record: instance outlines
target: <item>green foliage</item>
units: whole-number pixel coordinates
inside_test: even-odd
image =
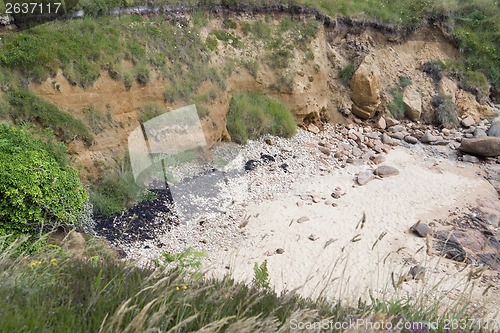
[[[287,93],[291,93],[293,92],[294,80],[293,76],[280,74],[274,83],[271,84],[270,87],[271,88],[278,91]]]
[[[218,42],[217,38],[209,36],[206,38],[205,45],[205,46],[208,50],[213,51],[217,49]]]
[[[98,134],[102,132],[106,128],[109,121],[100,109],[93,104],[87,106],[82,109],[82,113],[84,114],[86,122],[94,134]]]
[[[149,83],[150,79],[150,71],[148,67],[145,63],[142,62],[136,66],[135,69],[135,79],[137,83],[141,86],[145,86]]]
[[[401,89],[403,89],[408,86],[412,84],[412,79],[410,77],[406,76],[400,76],[399,79],[399,85]]]
[[[459,119],[451,96],[442,94],[441,93],[432,99],[432,103],[435,108],[434,119],[435,124],[442,127],[447,128],[452,128],[456,127],[459,123]]]
[[[226,17],[223,21],[223,24],[224,28],[229,29],[235,29],[237,28],[237,24],[232,20],[230,18]]]
[[[124,86],[127,91],[128,91],[132,88],[133,82],[133,77],[132,73],[128,72],[125,72],[122,77]]]
[[[270,25],[265,22],[261,20],[258,20],[251,24],[251,31],[253,35],[257,38],[262,40],[266,40],[270,38],[272,35],[272,29]]]
[[[172,254],[166,252],[162,252],[162,256],[158,259],[155,260],[155,264],[159,267],[169,266],[167,265],[173,264],[175,268],[181,272],[195,273],[201,269],[202,265],[202,259],[207,257],[207,253],[200,251],[190,247],[185,250],[181,252]]]
[[[23,129],[18,129],[3,122],[0,127],[0,235],[12,234],[18,236],[23,234],[34,235],[41,231],[44,227],[53,228],[60,225],[77,226],[79,216],[83,211],[83,205],[88,199],[87,193],[81,184],[76,170],[64,164],[62,160],[56,158],[59,152],[52,146],[35,137],[29,132]]]
[[[248,61],[243,61],[243,65],[248,71],[253,78],[256,78],[257,76],[258,71],[259,67],[259,62],[256,60],[250,60]]]
[[[237,37],[231,33],[223,30],[215,30],[212,32],[217,39],[218,40],[223,41],[237,48],[237,47],[241,47],[242,45],[238,37]]]
[[[295,134],[296,130],[296,125],[294,117],[286,106],[282,102],[257,92],[252,92],[248,93],[237,93],[232,96],[230,103],[227,119],[227,128],[233,140],[238,143],[245,143],[249,139],[255,139],[265,134],[277,135],[278,136],[289,137]]]
[[[269,289],[270,287],[269,274],[267,266],[267,260],[264,260],[260,265],[256,262],[255,261],[254,268],[254,277],[253,282],[256,288],[259,289]]]
[[[6,99],[9,104],[9,116],[14,119],[24,121],[37,123],[46,128],[50,129],[59,137],[66,142],[74,139],[80,139],[89,144],[93,141],[93,137],[83,122],[75,118],[69,114],[61,111],[53,104],[45,101],[28,90],[20,88],[16,88],[6,93]]]
[[[403,92],[401,88],[397,87],[393,87],[390,92],[393,98],[392,102],[387,106],[387,107],[391,114],[395,119],[400,119],[404,118],[405,112],[405,107],[403,101]]]
[[[164,113],[165,111],[158,104],[153,102],[149,102],[142,107],[139,112],[139,120],[142,124],[143,123],[160,115]]]
[[[349,87],[351,81],[356,69],[352,63],[349,63],[341,69],[339,73],[339,77],[344,85],[348,87]]]

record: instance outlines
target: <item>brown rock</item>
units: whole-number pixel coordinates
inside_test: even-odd
[[[495,116],[495,111],[490,107],[486,105],[482,105],[478,103],[474,95],[468,92],[459,89],[456,94],[456,103],[455,103],[457,111],[460,116],[471,116],[477,124],[481,118],[490,118]]]
[[[456,101],[455,95],[458,89],[457,84],[453,81],[447,77],[443,77],[440,81],[438,85],[438,91],[443,94],[451,96],[452,100],[453,103],[457,102]]]
[[[308,238],[310,239],[308,240],[315,241],[319,239],[319,238],[320,237],[314,234],[311,234]]]
[[[419,221],[417,223],[410,227],[410,231],[420,237],[426,237],[429,233],[431,229],[430,228],[428,225]]]
[[[381,164],[381,163],[385,162],[385,158],[384,155],[379,154],[379,155],[372,156],[372,162],[375,164]]]
[[[500,138],[494,137],[482,137],[480,138],[462,139],[459,149],[463,152],[477,156],[490,157],[500,156]]]
[[[412,120],[416,121],[420,118],[422,111],[422,101],[420,93],[416,89],[411,86],[409,86],[404,89],[403,96],[403,101],[405,109],[405,116]]]
[[[360,172],[357,177],[357,183],[360,185],[364,185],[368,183],[370,181],[374,179],[374,175],[372,171],[371,170],[367,170],[367,171]]]
[[[297,220],[297,223],[303,223],[310,220],[309,219],[307,216],[303,216],[301,217]]]
[[[319,149],[322,153],[328,156],[331,154],[331,150],[328,148],[320,146]]]
[[[314,124],[312,123],[308,125],[307,128],[308,131],[314,133],[314,134],[318,134],[320,131],[320,129]]]
[[[377,106],[380,102],[380,71],[377,66],[366,61],[364,61],[357,69],[351,81],[350,85],[352,92],[351,100],[360,107],[373,106]]]
[[[388,127],[389,127],[400,124],[401,123],[397,120],[393,118],[389,117],[385,117],[386,125]]]
[[[418,143],[418,139],[412,136],[407,136],[403,139],[407,142],[411,144],[416,144]]]
[[[279,248],[277,249],[276,250],[276,254],[283,254],[284,253],[284,249],[283,248]]]
[[[390,166],[384,165],[377,167],[377,169],[375,169],[374,174],[383,178],[399,174],[399,171],[395,168]]]
[[[382,129],[382,130],[386,129],[387,126],[386,121],[382,116],[377,122],[376,124],[377,128]]]
[[[358,117],[362,119],[368,119],[372,117],[375,113],[375,111],[370,111],[363,109],[355,104],[353,104],[352,107],[352,113]]]
[[[475,122],[473,117],[472,116],[468,116],[461,120],[461,124],[465,127],[467,127],[467,128],[475,125]]]

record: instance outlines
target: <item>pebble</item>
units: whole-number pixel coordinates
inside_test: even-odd
[[[419,221],[417,223],[410,227],[410,231],[420,237],[426,237],[429,233],[431,229],[430,228],[428,225]]]
[[[309,221],[309,218],[307,216],[304,216],[300,217],[297,221],[297,223],[301,224],[302,223],[307,222],[305,221]]]
[[[372,156],[372,158],[371,159],[374,164],[378,164],[377,165],[382,163],[385,162],[386,159],[384,155],[380,154],[378,155]]]
[[[377,167],[373,173],[378,176],[379,176],[383,178],[399,174],[399,171],[395,168],[390,166],[384,165]]]
[[[463,155],[462,157],[462,161],[464,162],[475,163],[479,162],[479,159],[477,157],[470,155]]]
[[[331,150],[328,148],[320,146],[319,149],[322,153],[328,156],[331,154]]]
[[[320,237],[314,234],[311,234],[308,238],[310,239],[308,240],[315,241],[319,239],[319,238]]]
[[[403,139],[407,142],[411,144],[416,144],[418,143],[418,139],[412,136],[407,136]]]
[[[283,248],[279,248],[277,249],[276,250],[276,254],[283,254],[284,253],[284,249]]]
[[[375,176],[371,170],[367,170],[367,171],[360,172],[357,177],[357,183],[362,186],[363,185],[367,184],[369,181],[373,180]]]
[[[422,143],[428,143],[433,142],[439,140],[433,135],[432,135],[430,131],[426,131],[422,137],[421,140]]]
[[[468,128],[476,124],[475,123],[474,119],[470,116],[468,116],[461,120],[461,123],[463,126]]]

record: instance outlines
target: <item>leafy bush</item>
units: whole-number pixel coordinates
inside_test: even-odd
[[[269,274],[267,266],[267,260],[264,260],[260,266],[257,262],[255,262],[254,267],[254,277],[253,282],[256,288],[259,289],[269,289],[270,287]]]
[[[20,88],[14,88],[6,94],[7,101],[10,105],[10,116],[17,120],[36,122],[46,128],[50,128],[55,134],[65,141],[76,139],[80,139],[89,144],[93,141],[93,137],[83,122],[75,118],[68,113],[63,112],[55,105],[45,101],[28,90]]]
[[[143,123],[160,115],[164,113],[165,112],[157,103],[151,102],[146,104],[140,109],[139,116],[139,120],[142,124]]]
[[[432,103],[435,108],[434,122],[437,126],[441,126],[445,128],[451,128],[456,127],[459,123],[459,119],[451,96],[447,95],[441,93],[432,99]]]
[[[349,63],[341,69],[339,73],[339,77],[344,85],[347,86],[349,86],[356,69],[352,63]]]
[[[79,217],[83,212],[84,203],[88,200],[88,196],[79,179],[78,174],[74,169],[57,160],[53,150],[48,145],[25,130],[3,123],[0,128],[0,235],[12,234],[17,236],[24,234],[34,235],[45,228],[54,228],[60,225],[84,227],[78,224]]]
[[[412,80],[411,77],[407,76],[400,76],[399,79],[399,85],[401,89],[403,89],[408,86],[412,84]]]
[[[391,94],[393,98],[393,101],[387,106],[392,116],[396,119],[401,119],[404,117],[405,113],[405,109],[403,101],[403,94],[402,89],[398,88],[399,87],[395,87],[391,89]]]
[[[227,128],[233,140],[238,143],[245,143],[249,139],[255,139],[265,134],[277,135],[278,136],[289,137],[295,134],[296,130],[296,125],[295,120],[292,114],[286,106],[282,102],[257,92],[251,92],[247,93],[237,93],[231,98],[227,120]]]

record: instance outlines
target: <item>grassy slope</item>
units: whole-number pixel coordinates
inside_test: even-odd
[[[360,318],[375,321],[390,321],[395,324],[399,319],[406,322],[437,321],[436,309],[403,301],[382,301],[372,300],[371,305],[360,302],[354,307],[318,300],[314,301],[301,298],[293,294],[277,295],[264,287],[260,289],[236,283],[229,277],[221,281],[201,278],[190,270],[189,263],[183,271],[154,272],[148,269],[140,269],[114,259],[112,253],[95,239],[88,240],[83,259],[78,261],[55,246],[30,256],[14,255],[15,249],[5,250],[0,237],[0,299],[9,301],[0,302],[0,332],[31,331],[44,332],[166,332],[193,332],[205,328],[204,332],[264,332],[289,331],[292,318],[304,322],[314,322],[327,319],[333,322],[346,322]],[[441,318],[451,318],[458,309],[442,314]],[[437,332],[450,332],[441,327]],[[410,332],[428,332],[422,329]]]

